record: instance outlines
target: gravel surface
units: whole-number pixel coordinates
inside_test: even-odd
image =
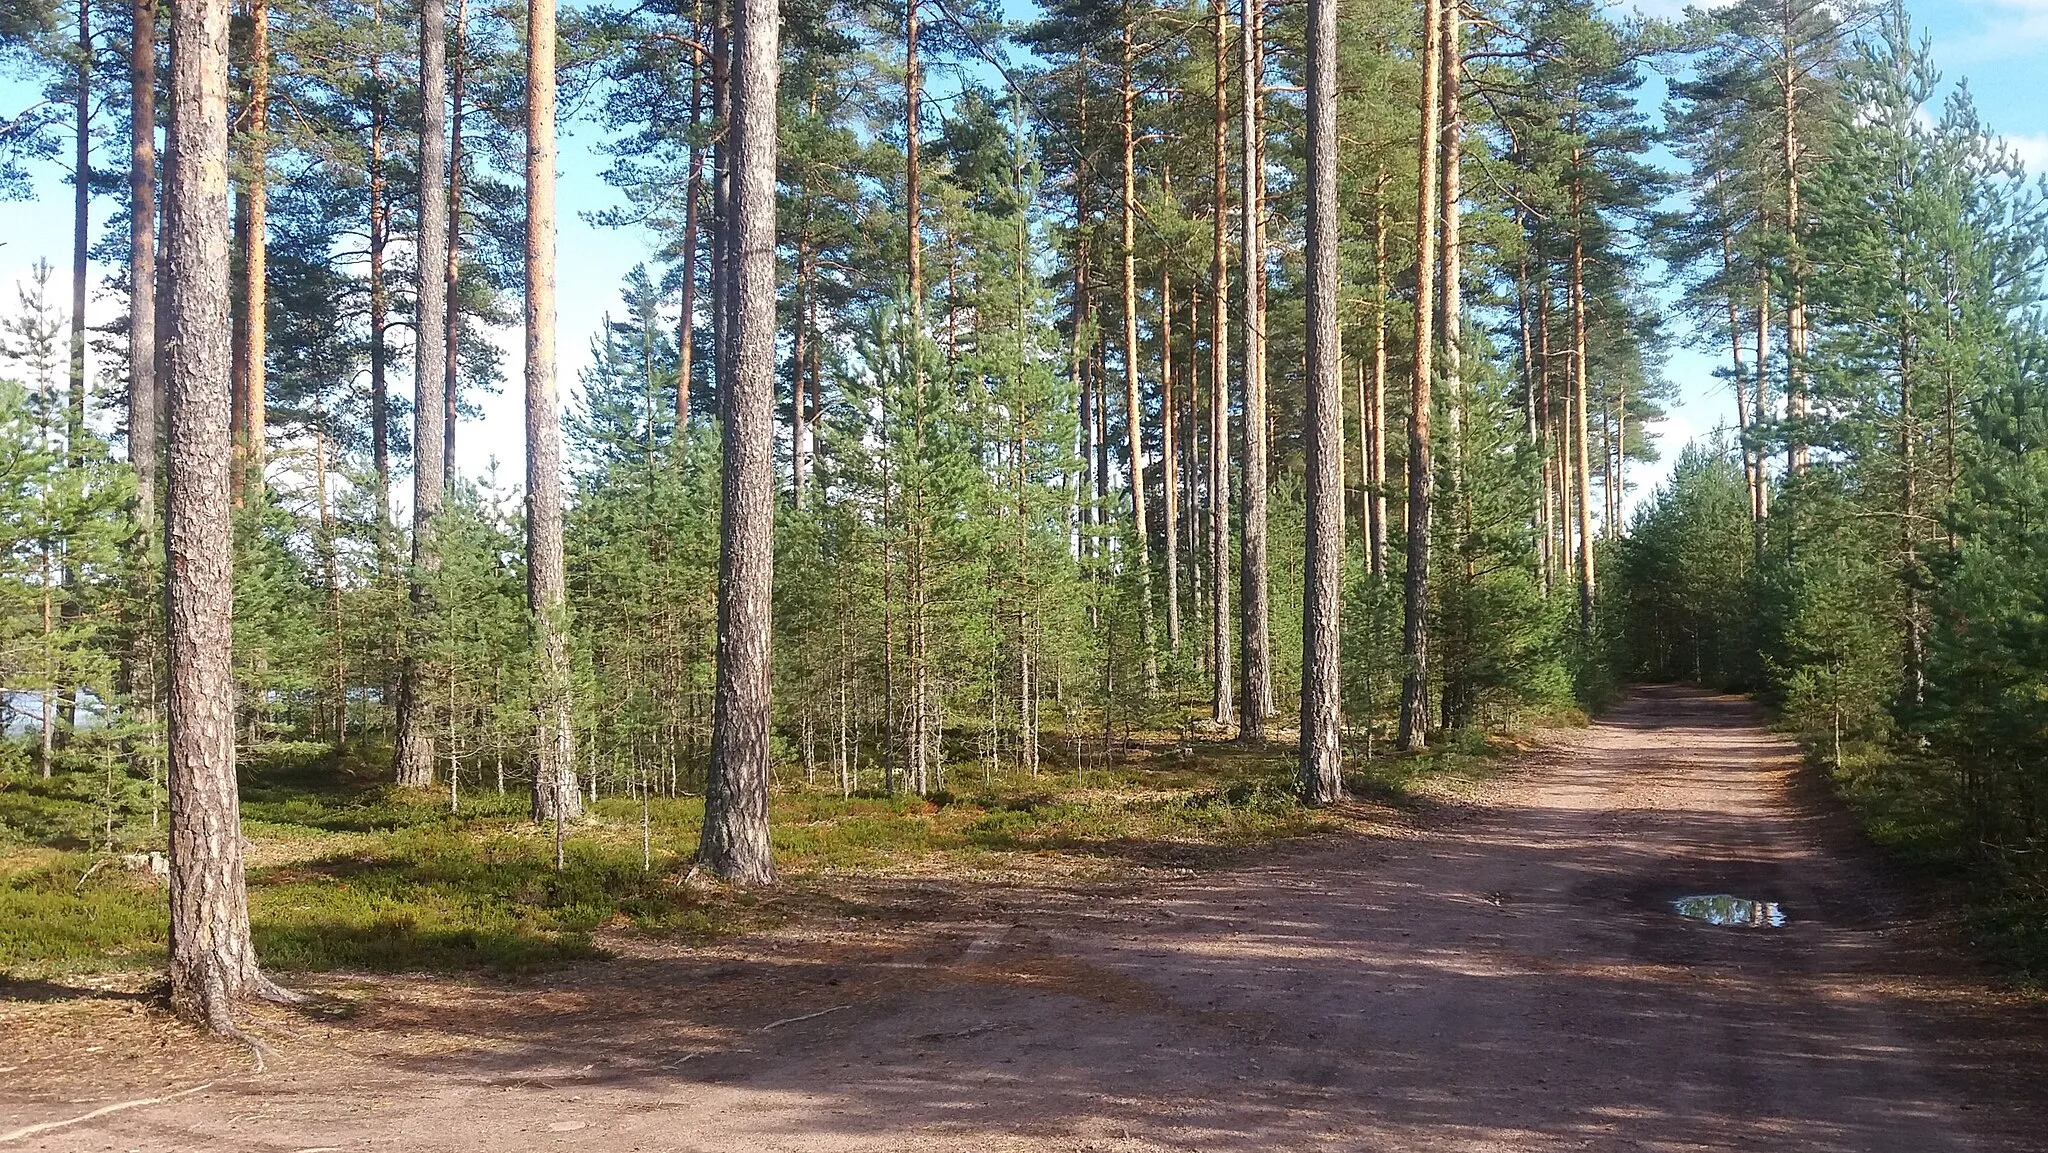
[[[1686,689],[1642,690],[1591,729],[1554,738],[1470,802],[1424,814],[1418,828],[1322,838],[1243,866],[1103,888],[945,892],[935,914],[815,922],[702,949],[628,945],[629,956],[514,985],[366,976],[329,989],[357,1006],[347,1017],[268,1016],[269,1071],[117,995],[82,998],[54,989],[0,1023],[1,1149],[182,1151],[447,1150],[1389,1150],[1790,1150],[1921,1153],[2048,1149],[2042,1054],[2048,1021],[2039,1002],[2000,991],[1948,948],[1938,909],[1900,893],[1750,705]],[[1777,904],[1783,927],[1718,927],[1678,916],[1677,899],[1721,894]],[[113,1105],[156,1100],[7,1142],[6,1133]]]

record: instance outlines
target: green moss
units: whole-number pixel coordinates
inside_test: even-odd
[[[242,781],[245,830],[257,847],[249,874],[252,929],[265,964],[280,971],[337,970],[517,972],[599,956],[596,932],[614,926],[694,940],[774,921],[793,900],[830,899],[830,874],[905,868],[960,870],[1053,854],[1095,860],[1204,865],[1225,852],[1336,828],[1336,820],[1295,800],[1291,755],[1203,744],[1185,753],[1163,742],[1112,767],[987,777],[966,769],[953,777],[969,791],[926,798],[787,788],[774,797],[771,819],[777,860],[799,897],[708,894],[675,883],[695,850],[704,811],[700,798],[655,798],[645,807],[653,866],[643,871],[641,802],[631,797],[603,797],[568,831],[565,870],[555,872],[552,831],[529,823],[525,792],[470,791],[452,813],[444,793],[391,788],[375,755],[338,756],[321,745],[270,745],[247,759]],[[104,867],[78,883],[97,858],[78,851],[74,827],[92,815],[61,788],[15,787],[0,793],[16,853],[0,860],[0,969],[17,975],[160,965],[166,936],[165,890],[116,868]],[[1405,804],[1425,783],[1484,767],[1485,753],[1453,750],[1422,758],[1383,759],[1349,776],[1354,792]]]

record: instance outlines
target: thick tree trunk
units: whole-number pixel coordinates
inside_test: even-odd
[[[1469,605],[1470,587],[1476,563],[1467,475],[1466,418],[1467,399],[1462,373],[1462,147],[1461,96],[1463,0],[1445,0],[1442,24],[1440,185],[1441,241],[1439,252],[1440,333],[1443,346],[1443,373],[1450,459],[1448,515],[1465,586],[1453,600],[1447,630],[1450,637],[1442,674],[1442,724],[1448,730],[1464,723],[1469,692],[1467,663],[1474,626]]]
[[[1240,549],[1240,739],[1250,745],[1265,740],[1265,719],[1272,712],[1270,618],[1268,601],[1266,460],[1267,411],[1265,389],[1264,251],[1260,225],[1263,208],[1263,157],[1259,86],[1262,82],[1263,54],[1260,39],[1260,0],[1243,0],[1240,40],[1240,98],[1243,200],[1240,218],[1240,252],[1245,300],[1242,310],[1243,363],[1240,484],[1242,492],[1242,541]]]
[[[234,392],[237,417],[235,491],[238,501],[252,495],[261,500],[266,429],[267,267],[267,121],[270,63],[268,39],[269,14],[267,0],[250,0],[247,9],[251,28],[248,101],[243,138],[245,174],[238,198],[243,259],[241,292],[242,310],[236,332]]]
[[[151,526],[156,514],[156,482],[159,465],[160,394],[157,353],[156,213],[155,0],[135,0],[132,6],[133,32],[130,62],[131,81],[130,232],[130,275],[131,295],[128,396],[128,458],[136,479],[137,525]],[[138,547],[147,555],[149,532],[145,526]]]
[[[1308,170],[1306,311],[1308,375],[1305,421],[1307,523],[1300,742],[1300,786],[1305,800],[1319,805],[1343,798],[1340,614],[1344,544],[1343,503],[1343,406],[1341,392],[1340,291],[1338,264],[1340,218],[1337,200],[1337,0],[1310,0],[1307,33],[1307,92]]]
[[[414,481],[411,596],[414,643],[404,655],[397,702],[396,777],[401,786],[432,787],[437,759],[425,688],[435,675],[416,652],[419,631],[434,608],[425,581],[440,567],[433,522],[441,511],[446,480],[444,426],[446,403],[445,342],[431,338],[446,329],[448,225],[445,177],[446,19],[445,0],[420,0],[421,131],[417,178],[419,214],[414,417]]]
[[[564,558],[561,434],[557,405],[555,320],[556,13],[554,0],[528,0],[526,186],[528,207],[525,246],[525,397],[528,575],[529,610],[535,635],[536,666],[532,812],[536,821],[559,821],[582,814],[574,760]]]
[[[1230,595],[1229,565],[1228,358],[1228,25],[1224,0],[1211,0],[1213,11],[1214,84],[1213,157],[1213,253],[1211,276],[1211,320],[1208,489],[1212,679],[1212,722],[1228,727],[1234,720],[1229,631]]]
[[[711,761],[698,864],[725,881],[745,885],[769,885],[776,880],[767,825],[770,788],[770,652],[774,495],[773,443],[776,364],[776,203],[778,12],[775,0],[735,0],[730,243],[734,249],[733,367],[721,399],[723,466],[717,674]]]
[[[166,603],[169,645],[170,942],[169,971],[172,1004],[221,1033],[235,1035],[235,1007],[248,996],[281,996],[258,969],[249,929],[235,765],[235,694],[232,667],[233,554],[230,495],[230,350],[227,89],[228,14],[226,0],[189,0],[174,8],[171,95],[175,110],[175,196],[180,208],[170,223],[166,249],[172,284],[169,296],[167,547]]]
[[[1406,663],[1398,739],[1403,750],[1419,750],[1427,745],[1429,656],[1428,640],[1430,524],[1433,472],[1430,424],[1435,344],[1435,282],[1437,246],[1442,36],[1440,0],[1425,0],[1419,151],[1414,366],[1409,423],[1407,569],[1405,574],[1403,652]]]
[[[1122,156],[1122,305],[1125,400],[1127,420],[1127,468],[1133,511],[1133,559],[1139,580],[1139,613],[1141,657],[1146,693],[1157,693],[1159,685],[1151,588],[1150,544],[1143,460],[1143,407],[1139,369],[1135,237],[1136,198],[1135,149],[1135,31],[1128,8],[1122,34],[1121,108]]]

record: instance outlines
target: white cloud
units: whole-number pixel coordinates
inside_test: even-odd
[[[2048,134],[2024,134],[2004,137],[2004,141],[2024,163],[2030,176],[2048,172]]]

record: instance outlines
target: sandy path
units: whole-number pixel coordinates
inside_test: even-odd
[[[1155,885],[1114,899],[987,905],[984,920],[758,942],[720,962],[701,951],[615,961],[533,986],[452,993],[432,983],[388,985],[362,1019],[306,1030],[269,1073],[156,1066],[127,1086],[140,1098],[212,1080],[207,1091],[0,1147],[63,1150],[565,1149],[612,1150],[1717,1150],[1912,1151],[2048,1149],[2038,1070],[2041,1012],[1997,1003],[1929,946],[1823,807],[1795,793],[1791,754],[1740,701],[1665,689],[1648,692],[1512,775],[1469,812],[1410,838],[1340,837],[1256,866]],[[1781,901],[1792,923],[1776,932],[1695,926],[1667,911],[1673,896],[1721,891]],[[14,1084],[0,1076],[0,1132],[117,1100],[105,1085]]]

